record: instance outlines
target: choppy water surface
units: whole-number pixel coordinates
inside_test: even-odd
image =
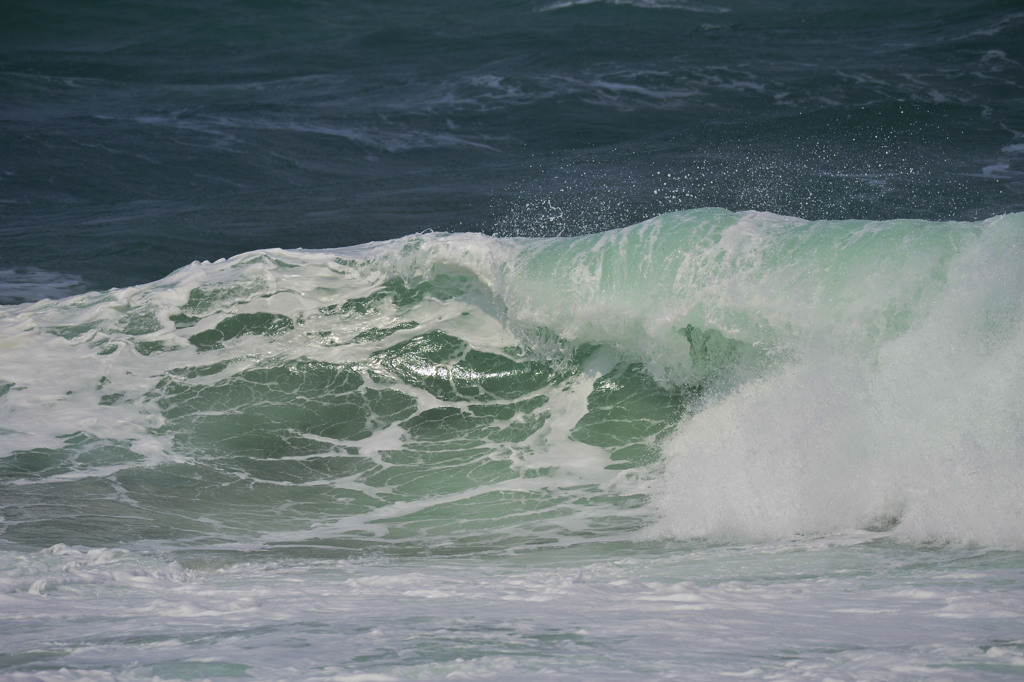
[[[827,3],[636,1],[387,2],[198,2],[82,4],[65,0],[16,1],[0,31],[0,212],[2,285],[30,267],[81,291],[151,282],[192,261],[228,257],[259,248],[334,248],[432,230],[552,236],[620,228],[670,211],[714,206],[820,219],[977,220],[1024,209],[1024,14],[1015,2],[906,2],[831,0]],[[22,287],[0,292],[3,302],[33,300]]]

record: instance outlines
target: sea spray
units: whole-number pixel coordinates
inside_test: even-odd
[[[820,316],[786,364],[711,401],[665,443],[666,471],[655,500],[661,520],[647,531],[650,535],[730,537],[778,537],[835,532],[857,527],[891,530],[896,536],[916,541],[937,540],[1020,547],[1024,541],[1024,422],[1018,400],[1024,389],[1024,261],[1021,257],[1024,227],[1018,214],[975,225],[876,225],[860,238],[892,242],[887,230],[903,234],[898,244],[870,259],[850,262],[841,248],[831,258],[836,265],[862,272],[837,295],[822,301],[818,291],[788,292],[786,305],[803,305],[809,317]],[[836,338],[821,333],[831,315],[835,315]]]

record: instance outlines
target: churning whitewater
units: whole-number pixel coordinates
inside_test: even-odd
[[[335,680],[472,678],[617,680],[625,671],[651,679],[711,679],[719,676],[992,679],[1018,674],[1022,667],[1020,567],[1024,535],[1024,427],[1018,398],[1024,394],[1024,214],[971,223],[808,221],[762,213],[695,210],[668,214],[628,228],[580,237],[535,239],[428,233],[331,251],[269,250],[186,267],[153,284],[0,308],[0,548],[0,607],[6,615],[4,667],[17,679],[116,680],[222,678]]]

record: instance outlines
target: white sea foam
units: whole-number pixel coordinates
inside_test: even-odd
[[[645,9],[667,9],[680,10],[698,13],[727,13],[731,11],[728,7],[695,3],[684,0],[561,0],[545,6],[539,11],[550,11],[564,9],[575,6],[597,3],[604,3],[618,5],[627,5]]]
[[[927,557],[880,547],[851,536],[847,542],[677,548],[674,553],[639,552],[611,557],[551,550],[527,560],[463,561],[432,559],[247,563],[189,571],[142,554],[62,547],[23,556],[0,555],[5,574],[20,586],[0,593],[4,619],[13,627],[5,638],[5,648],[35,662],[21,679],[61,680],[87,678],[129,680],[196,676],[259,679],[524,679],[619,679],[626,670],[660,679],[712,679],[725,676],[812,678],[841,674],[863,679],[939,675],[946,679],[975,679],[1002,665],[993,678],[1016,673],[1022,654],[1018,619],[1024,605],[1014,582],[1020,569],[1001,568],[997,558],[946,549]],[[949,561],[973,568],[970,576],[941,568]]]

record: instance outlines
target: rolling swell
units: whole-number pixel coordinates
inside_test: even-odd
[[[670,214],[624,229],[576,238],[499,239],[477,235],[426,234],[334,251],[257,251],[214,263],[193,264],[152,285],[4,308],[0,394],[7,453],[0,461],[4,493],[4,539],[28,546],[123,543],[232,551],[471,552],[642,537],[780,537],[870,528],[914,539],[1021,545],[1023,472],[1021,415],[1024,216],[1016,214],[976,223],[809,221],[764,214],[707,209]]]

